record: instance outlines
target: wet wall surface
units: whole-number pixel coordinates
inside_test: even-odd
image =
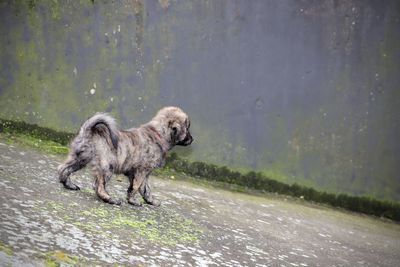
[[[399,200],[400,120],[399,116],[400,96],[400,5],[397,1],[221,1],[81,1],[70,2],[54,1],[1,2],[0,7],[0,117],[18,119],[57,129],[75,132],[84,119],[99,111],[111,112],[117,117],[122,127],[132,127],[148,120],[164,105],[180,105],[191,117],[195,142],[190,150],[179,151],[191,159],[227,165],[234,168],[259,170],[282,181],[310,185],[323,190],[371,195],[380,198]]]
[[[125,177],[113,177],[108,187],[110,194],[124,201],[120,207],[100,202],[91,188],[92,178],[88,171],[79,171],[72,179],[81,187],[80,191],[65,190],[56,178],[56,169],[62,159],[15,145],[7,145],[0,140],[0,252],[0,266],[195,266],[400,266],[400,228],[398,224],[366,216],[336,210],[276,196],[256,197],[209,188],[182,181],[172,180],[168,177],[151,177],[154,195],[163,202],[159,209],[146,206],[134,207],[126,203],[125,199],[128,182]]]

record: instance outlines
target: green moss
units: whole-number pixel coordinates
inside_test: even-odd
[[[65,264],[74,266],[78,264],[79,262],[79,257],[71,255],[70,255],[62,251],[51,251],[53,252],[49,252],[44,255],[45,261],[46,266],[51,267],[53,267],[64,266]]]
[[[57,143],[52,141],[48,141],[39,139],[38,138],[23,134],[0,133],[0,139],[6,142],[7,143],[17,143],[24,146],[34,148],[41,151],[52,154],[67,154],[68,152],[68,148]]]
[[[81,188],[81,190],[80,191],[85,193],[92,194],[93,194],[94,190],[89,188]]]
[[[111,222],[112,224],[118,226],[126,226],[133,229],[136,235],[138,235],[142,238],[151,242],[164,245],[171,246],[181,243],[181,244],[197,242],[202,231],[190,220],[181,217],[176,215],[176,214],[169,218],[163,218],[163,222],[154,218],[153,219],[139,220],[134,220],[131,218],[121,216]]]
[[[14,255],[13,254],[13,251],[11,246],[5,244],[0,241],[0,251],[1,251],[10,256]]]
[[[132,234],[132,239],[140,239],[144,241],[167,246],[173,246],[177,244],[185,244],[198,242],[202,231],[195,223],[172,211],[165,212],[149,213],[142,217],[133,212],[123,211],[106,206],[93,208],[79,212],[80,217],[86,217],[85,222],[75,221],[70,222],[77,227],[106,237],[110,235],[104,230],[106,229],[112,232],[121,231],[121,228],[126,230]]]
[[[40,140],[45,140],[55,142],[64,146],[68,144],[74,135],[74,134],[70,133],[62,132],[39,126],[35,124],[29,124],[21,121],[17,121],[2,119],[0,117],[0,133],[20,134],[28,136],[34,137]]]
[[[83,215],[87,216],[102,217],[109,217],[110,215],[110,211],[105,208],[100,206],[100,207],[93,208],[87,211],[83,211],[82,214]]]
[[[61,211],[65,209],[65,207],[61,204],[53,201],[49,201],[48,200],[47,205],[51,210],[56,211]]]

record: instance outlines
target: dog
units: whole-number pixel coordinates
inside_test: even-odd
[[[165,107],[158,111],[151,121],[136,128],[125,130],[119,130],[114,119],[106,113],[98,113],[83,123],[78,134],[71,143],[69,153],[65,162],[58,167],[58,173],[59,181],[69,190],[80,190],[79,186],[73,183],[70,178],[71,174],[83,168],[88,164],[92,167],[94,178],[93,187],[98,197],[106,203],[120,205],[122,201],[111,198],[106,189],[106,185],[113,174],[123,174],[129,178],[129,186],[127,192],[127,202],[135,206],[140,206],[142,202],[136,197],[138,191],[147,204],[158,206],[162,203],[153,197],[149,184],[149,176],[153,169],[164,166],[167,152],[175,146],[188,146],[193,142],[193,138],[189,130],[190,126],[190,120],[187,114],[177,107]]]

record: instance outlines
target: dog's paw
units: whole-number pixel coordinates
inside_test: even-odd
[[[133,198],[129,198],[127,201],[128,203],[134,206],[138,206],[136,207],[142,206],[142,203],[137,199]]]
[[[116,200],[111,198],[106,202],[113,205],[120,205],[123,203],[119,200]]]
[[[146,203],[155,207],[159,207],[161,205],[161,201],[154,199],[151,201],[147,201]]]
[[[65,188],[66,188],[70,190],[80,190],[80,187],[75,184],[71,182],[67,182],[63,184]]]

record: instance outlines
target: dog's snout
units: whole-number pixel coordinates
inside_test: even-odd
[[[184,140],[181,141],[177,143],[177,145],[186,146],[190,145],[193,141],[193,138],[190,133],[186,133],[188,134],[185,136]]]
[[[190,133],[188,133],[187,138],[186,144],[187,143],[189,146],[194,140]]]
[[[193,138],[188,139],[185,143],[185,145],[189,145],[193,142]]]

